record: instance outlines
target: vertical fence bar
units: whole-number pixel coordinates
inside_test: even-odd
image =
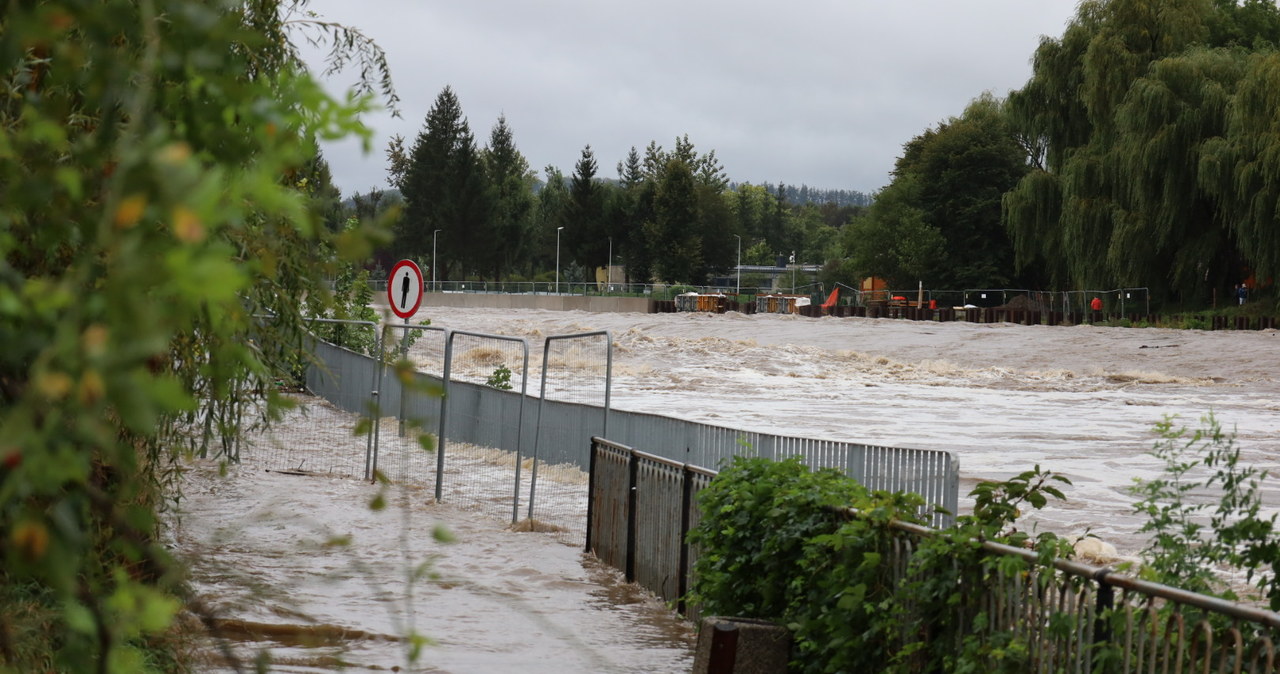
[[[639,460],[635,452],[631,452],[628,459],[628,480],[626,538],[626,550],[624,576],[627,582],[634,582],[635,576],[636,543],[637,531],[637,487]]]
[[[682,614],[686,613],[687,609],[685,597],[689,590],[688,584],[690,575],[688,534],[690,529],[693,505],[693,473],[687,463],[681,466],[681,482],[680,529],[678,575],[678,590],[677,611]]]

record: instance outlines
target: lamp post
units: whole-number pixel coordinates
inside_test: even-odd
[[[432,272],[432,283],[433,291],[438,290],[436,279],[437,268],[436,259],[436,236],[441,229],[436,229],[433,233],[433,253],[431,270]]]
[[[795,282],[796,268],[795,270],[796,260],[795,251],[793,250],[790,256],[790,263],[792,274],[792,286],[791,291],[794,296],[795,293],[795,288],[796,280]]]
[[[560,257],[560,232],[564,229],[564,225],[557,228],[556,243],[556,255],[555,286],[556,294],[560,294],[559,285]]]
[[[606,291],[611,291],[612,279],[611,280],[612,262],[612,238],[611,236],[607,238],[609,243],[608,250],[608,254],[606,266],[606,272],[607,276],[606,285]]]
[[[737,261],[736,270],[737,274],[735,294],[740,294],[741,266],[741,235],[734,235],[737,240]]]

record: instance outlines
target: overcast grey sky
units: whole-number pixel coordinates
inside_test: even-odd
[[[602,177],[616,177],[615,167],[633,145],[640,151],[652,140],[670,150],[676,137],[687,134],[700,154],[715,150],[731,181],[803,184],[818,188],[874,192],[885,186],[904,142],[962,111],[969,101],[988,90],[1001,97],[1028,81],[1032,54],[1042,36],[1060,37],[1079,0],[794,0],[785,3],[750,0],[643,0],[624,3],[604,0],[313,0],[310,7],[324,18],[360,28],[386,50],[401,103],[401,119],[377,113],[366,120],[375,133],[373,153],[364,157],[354,142],[326,145],[324,152],[343,195],[386,187],[385,146],[398,133],[412,146],[438,93],[451,85],[481,147],[501,113],[505,115],[517,145],[539,175],[547,164],[571,174],[584,146],[591,145]],[[330,78],[331,87],[343,90],[355,77],[351,74]]]

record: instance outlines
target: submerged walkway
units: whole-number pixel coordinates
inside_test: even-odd
[[[554,674],[577,671],[614,672],[688,672],[692,666],[693,628],[642,589],[624,583],[617,573],[548,534],[511,532],[502,522],[446,504],[429,504],[429,491],[388,486],[382,511],[369,509],[380,489],[359,480],[273,473],[235,465],[221,478],[212,463],[194,465],[186,477],[181,519],[175,533],[177,548],[191,560],[193,585],[207,602],[220,608],[231,646],[248,667],[262,649],[270,650],[271,671],[301,672],[391,670],[459,673],[505,671]],[[232,671],[210,643],[201,671]],[[415,665],[408,663],[409,632],[429,639]],[[455,541],[443,544],[432,535],[437,528],[448,531]],[[425,572],[416,583],[406,582],[415,567]]]

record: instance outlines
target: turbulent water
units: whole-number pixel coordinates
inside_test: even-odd
[[[620,314],[429,307],[416,316],[453,329],[529,338],[537,371],[542,337],[608,329],[615,341],[613,406],[752,430],[954,452],[959,459],[963,494],[979,480],[1004,479],[1037,465],[1071,478],[1066,499],[1028,517],[1035,526],[1070,536],[1092,531],[1130,557],[1144,546],[1129,486],[1161,476],[1162,464],[1151,455],[1153,425],[1169,414],[1192,426],[1210,410],[1238,439],[1245,463],[1280,472],[1280,339],[1275,332],[1217,332],[916,322],[876,319],[812,319],[782,315]],[[691,666],[689,627],[661,605],[551,535],[509,532],[504,521],[431,500],[419,487],[393,488],[384,511],[368,509],[378,489],[358,480],[264,472],[250,460],[222,478],[208,464],[192,468],[174,544],[191,557],[194,587],[227,618],[223,629],[241,656],[270,647],[276,671],[385,671],[397,667],[432,672],[680,672]],[[352,421],[317,403],[309,416],[291,420],[293,448],[324,455]],[[475,379],[511,359],[504,347],[485,346],[457,353],[458,372]],[[556,381],[561,396],[596,386],[600,364],[587,356],[555,364],[582,377]],[[424,338],[410,353],[427,369],[439,362],[438,343]],[[405,666],[410,630],[431,638],[416,667]],[[437,525],[454,532],[457,543],[439,544],[430,534]],[[1273,511],[1280,503],[1280,490],[1270,482],[1264,496]],[[407,574],[427,559],[420,582],[407,583]],[[226,671],[227,664],[211,653],[207,670]]]
[[[1208,331],[920,322],[884,319],[808,318],[788,315],[596,313],[428,307],[418,315],[454,329],[524,336],[536,345],[546,335],[609,329],[615,341],[613,404],[616,408],[658,413],[744,429],[895,446],[949,450],[959,458],[963,494],[978,480],[1005,479],[1037,465],[1069,477],[1066,499],[1031,517],[1041,528],[1076,536],[1089,530],[1131,556],[1144,545],[1129,488],[1135,480],[1160,478],[1163,464],[1149,453],[1155,440],[1153,426],[1167,415],[1177,415],[1180,423],[1194,428],[1211,411],[1228,431],[1235,430],[1244,461],[1280,474],[1280,337],[1276,331]],[[1280,487],[1266,486],[1267,504],[1280,507]]]

